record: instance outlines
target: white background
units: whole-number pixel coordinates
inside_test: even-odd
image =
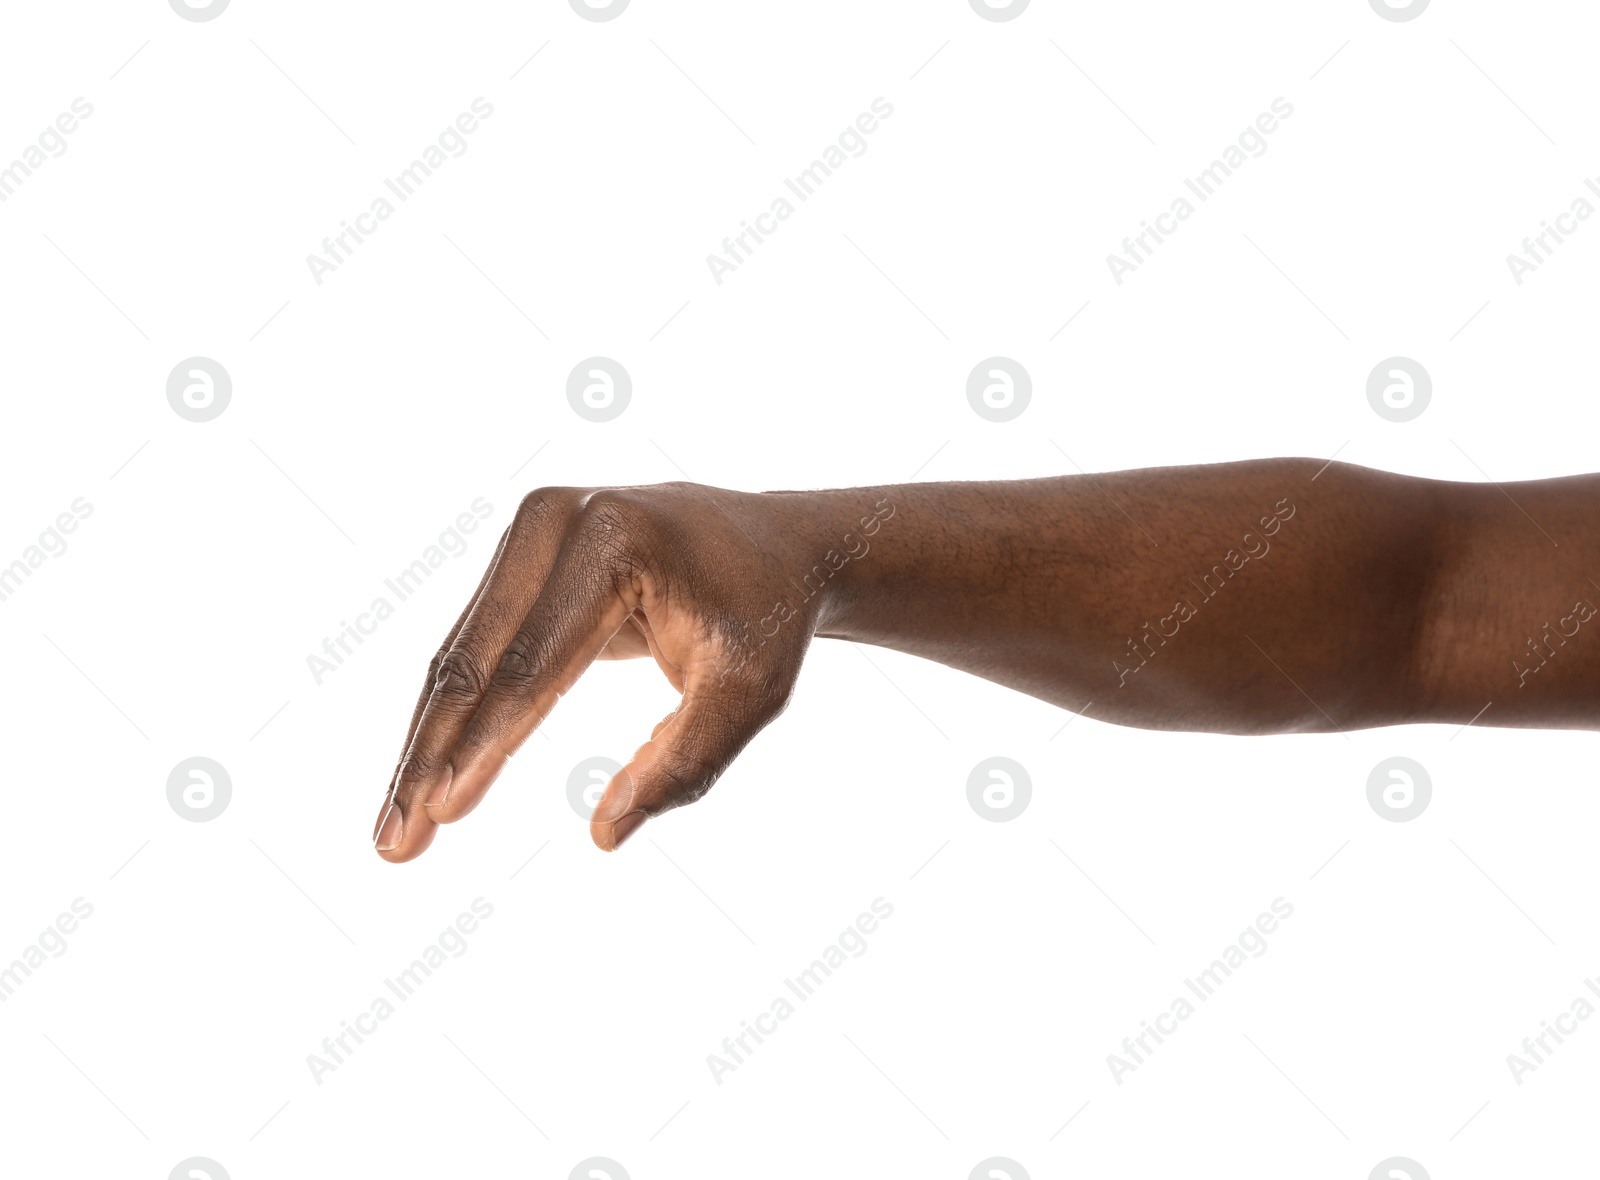
[[[1590,5],[1438,0],[1416,21],[1384,21],[1365,2],[1126,5],[1036,1],[1015,21],[984,21],[962,0],[776,5],[635,2],[614,22],[585,22],[562,0],[449,6],[235,2],[207,23],[148,1],[7,5],[0,37],[0,163],[14,158],[81,95],[95,112],[0,208],[0,372],[5,394],[0,565],[14,560],[79,496],[94,512],[0,608],[9,789],[0,877],[0,964],[18,956],[78,896],[95,911],[0,1007],[0,1173],[164,1178],[186,1156],[213,1158],[233,1177],[566,1175],[586,1156],[618,1160],[632,1177],[966,1177],[981,1158],[1005,1155],[1036,1177],[1202,1175],[1364,1179],[1380,1159],[1409,1156],[1436,1179],[1564,1173],[1589,1149],[1600,1026],[1582,1029],[1518,1086],[1505,1062],[1597,974],[1591,736],[1440,726],[1253,740],[1111,728],[917,659],[817,642],[793,705],[701,804],[651,824],[616,856],[596,852],[564,789],[577,761],[632,751],[672,699],[650,661],[596,667],[475,813],[408,866],[380,862],[369,836],[425,667],[526,490],[689,478],[742,489],[1031,476],[1280,455],[1326,456],[1445,479],[1531,479],[1592,469],[1595,222],[1518,286],[1504,261],[1598,174]],[[486,527],[320,686],[305,661],[480,495],[494,507]],[[468,945],[319,1086],[305,1062],[478,896],[495,907]],[[719,287],[704,261],[881,95],[895,112],[829,182]],[[1144,1066],[1115,1083],[1105,1061],[1279,896],[1295,914]],[[419,192],[319,286],[304,261],[481,95],[495,111]],[[879,896],[895,911],[823,988],[719,1086],[705,1062]],[[1294,115],[1120,287],[1105,261],[1281,95]],[[968,370],[999,353],[1028,367],[1034,401],[1010,424],[982,421],[965,402]],[[596,353],[619,359],[635,382],[625,414],[595,425],[568,408],[566,373]],[[1401,353],[1432,373],[1433,404],[1410,424],[1385,422],[1366,403],[1367,372]],[[1435,795],[1420,819],[1386,823],[1366,802],[1368,771],[1397,753],[1426,765]],[[987,823],[966,802],[967,772],[993,754],[1029,768],[1033,802],[1011,823]],[[227,367],[234,398],[214,422],[186,422],[166,402],[167,373],[195,354]],[[186,823],[166,801],[168,771],[194,754],[226,766],[234,795],[219,819]]]

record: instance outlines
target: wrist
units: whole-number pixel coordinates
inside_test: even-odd
[[[811,633],[848,636],[849,620],[867,590],[871,574],[883,575],[884,569],[868,569],[883,564],[883,540],[897,525],[900,511],[896,487],[875,487],[807,492],[767,492],[759,495],[784,541],[779,551],[779,600],[773,607],[778,619],[804,618]]]

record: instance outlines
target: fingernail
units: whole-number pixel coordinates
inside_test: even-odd
[[[373,829],[372,838],[375,844],[382,829],[383,822],[387,817],[394,797],[393,785],[386,793]]]
[[[635,811],[623,816],[613,824],[613,849],[620,847],[644,821],[646,817],[644,813]]]
[[[403,825],[403,817],[397,805],[390,801],[379,826],[378,834],[375,840],[375,848],[381,852],[393,850],[401,841]]]
[[[446,802],[453,780],[453,768],[447,766],[439,779],[430,792],[425,801],[424,806],[430,808],[441,806]]]

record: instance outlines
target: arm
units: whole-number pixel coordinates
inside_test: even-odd
[[[437,828],[470,812],[509,757],[593,659],[651,655],[684,698],[609,785],[591,825],[598,846],[613,849],[648,817],[700,797],[754,735],[784,708],[813,635],[886,646],[948,664],[1075,710],[1129,726],[1236,733],[1307,732],[1428,721],[1540,726],[1593,727],[1600,718],[1600,638],[1580,634],[1600,600],[1600,476],[1509,485],[1452,484],[1309,460],[1283,459],[1010,482],[925,484],[814,492],[739,493],[692,485],[534,492],[522,504],[477,592],[433,662],[374,835],[380,854],[397,862],[421,853]]]

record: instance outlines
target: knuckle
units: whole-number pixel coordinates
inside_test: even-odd
[[[651,516],[649,501],[634,489],[618,488],[597,489],[584,497],[578,507],[579,521],[589,527],[607,528],[628,530],[643,527]]]
[[[654,521],[653,511],[646,501],[627,491],[615,489],[604,489],[587,495],[576,510],[571,528],[574,539],[612,569],[630,569],[638,564],[638,555],[648,547]]]
[[[456,647],[435,658],[433,669],[433,692],[446,702],[472,702],[477,700],[487,688],[487,678],[480,662],[464,648]]]
[[[442,767],[442,760],[430,756],[424,751],[414,748],[407,752],[401,764],[397,780],[397,793],[404,794],[421,782],[430,781]]]
[[[574,499],[573,489],[561,487],[545,487],[529,492],[522,497],[514,517],[512,528],[522,533],[548,526],[554,520],[563,518],[570,512]]]
[[[528,527],[544,510],[549,494],[549,489],[538,489],[527,493],[522,497],[514,514],[512,528],[519,531]]]
[[[541,662],[533,641],[520,633],[512,639],[501,656],[494,674],[495,683],[514,687],[525,686],[533,680]]]
[[[656,768],[671,785],[667,802],[668,807],[686,806],[700,800],[711,790],[721,773],[720,768],[713,762],[687,751],[672,750],[661,757]]]
[[[449,648],[441,647],[430,660],[427,670],[423,689],[424,699],[430,694],[437,683],[440,670]]]

